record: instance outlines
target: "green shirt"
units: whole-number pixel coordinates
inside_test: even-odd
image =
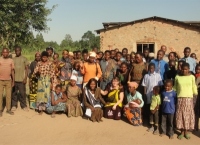
[[[185,97],[189,98],[187,97],[191,98],[194,96],[192,95],[196,95],[198,94],[197,91],[197,87],[195,81],[195,77],[192,75],[185,76],[181,76],[177,75],[175,78],[174,87],[174,89],[177,93],[177,97]]]
[[[13,59],[15,67],[15,82],[23,82],[23,81],[25,77],[25,68],[29,63],[26,57],[25,57],[21,55],[22,56],[16,57],[13,58]]]
[[[157,96],[153,95],[152,98],[151,105],[150,106],[150,110],[154,110],[157,106],[161,104],[161,102],[160,95],[155,95]]]

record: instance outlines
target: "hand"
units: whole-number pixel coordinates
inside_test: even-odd
[[[27,79],[25,78],[23,81],[24,85],[25,84],[27,83]]]
[[[14,87],[14,81],[12,81],[11,86]]]
[[[112,108],[112,110],[116,110],[116,106],[115,104]]]

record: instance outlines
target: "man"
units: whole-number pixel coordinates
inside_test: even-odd
[[[14,85],[12,93],[12,111],[15,111],[17,107],[18,100],[19,100],[21,108],[25,111],[29,111],[28,110],[26,102],[26,86],[28,74],[28,67],[29,63],[26,57],[22,56],[21,53],[21,47],[19,46],[17,46],[13,49],[15,49],[15,53],[16,55],[13,59],[15,67],[15,74]],[[19,92],[20,95],[18,95],[18,90]]]
[[[11,110],[11,90],[13,85],[14,87],[14,63],[12,59],[10,58],[9,57],[9,52],[8,48],[3,48],[2,53],[2,57],[0,57],[0,117],[2,117],[3,105],[3,90],[5,87],[6,97],[6,105],[7,111],[5,112],[11,115],[15,115],[14,114]]]
[[[122,51],[122,56],[121,61],[124,62],[126,61],[126,57],[128,53],[128,49],[127,48],[123,48]]]
[[[150,51],[149,52],[149,48],[144,48],[143,53],[144,58],[144,62],[149,63],[150,63],[151,59],[149,55]]]
[[[168,59],[168,54],[166,54],[167,50],[167,47],[164,45],[162,45],[160,49],[161,50],[164,52],[163,60],[166,62],[170,61]]]

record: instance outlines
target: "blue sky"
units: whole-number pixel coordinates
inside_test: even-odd
[[[199,8],[200,4],[200,0],[49,0],[47,6],[49,8],[56,4],[57,6],[54,11],[47,17],[52,20],[46,23],[50,29],[47,33],[43,33],[45,41],[57,41],[60,45],[60,43],[64,38],[66,34],[70,34],[73,40],[80,40],[83,34],[89,30],[93,31],[98,29],[103,28],[102,22],[123,22],[136,20],[153,16],[158,16],[171,19],[187,21],[191,20],[192,21],[200,21],[200,10]]]

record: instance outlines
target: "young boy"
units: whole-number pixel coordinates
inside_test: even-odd
[[[161,95],[162,109],[162,119],[161,128],[162,132],[160,136],[162,136],[167,133],[168,136],[169,134],[169,138],[172,139],[173,139],[174,132],[173,129],[173,121],[175,110],[175,105],[177,100],[177,96],[175,91],[173,89],[172,91],[173,81],[171,80],[166,80],[164,85],[165,89],[165,91],[163,91]]]
[[[148,67],[148,75],[147,73],[144,77],[141,85],[144,86],[144,92],[145,96],[144,100],[145,104],[143,110],[143,116],[145,117],[149,117],[150,113],[150,106],[151,100],[153,93],[153,88],[156,86],[162,86],[163,84],[162,79],[160,75],[160,74],[155,72],[155,64],[151,63],[150,63]],[[143,118],[144,122],[149,122],[149,118]]]
[[[164,75],[167,70],[168,72],[168,66],[167,62],[163,60],[164,55],[164,51],[160,50],[157,52],[157,59],[150,60],[152,61],[150,62],[155,64],[155,69],[158,74],[159,72],[163,81],[164,79]]]
[[[190,71],[193,73],[195,73],[196,61],[196,60],[190,57],[191,49],[188,47],[187,46],[184,50],[184,58],[180,59],[183,60],[188,63],[189,63],[190,67]]]

